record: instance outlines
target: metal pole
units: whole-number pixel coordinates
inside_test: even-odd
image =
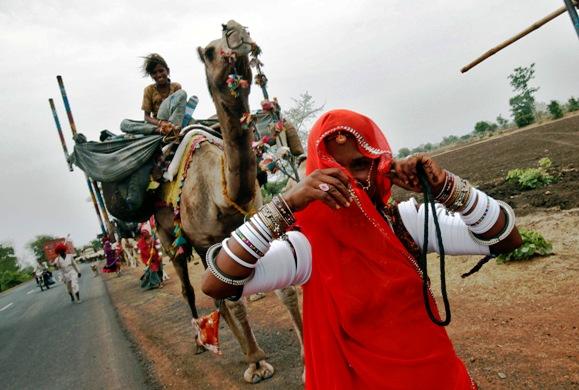
[[[65,142],[57,112],[56,111],[53,99],[49,99],[50,104],[57,129],[58,130],[63,148],[68,162],[68,153]],[[85,177],[88,188],[91,195],[92,200],[99,223],[103,234],[106,234],[106,230],[102,220],[99,208],[90,182],[88,178],[85,173]],[[72,172],[72,166],[69,162],[69,168]]]
[[[62,76],[58,75],[57,79],[65,108],[73,136],[73,138],[76,137],[77,133],[76,127],[64,85],[63,81]],[[102,214],[107,227],[108,235],[111,242],[114,243],[115,241],[114,228],[110,221],[106,208],[102,202],[101,207]],[[94,192],[97,196],[97,198],[102,199],[99,188],[96,184],[94,187]],[[87,176],[85,172],[86,181],[90,183],[88,176]]]
[[[574,5],[572,0],[564,0],[564,2],[568,12],[571,19],[576,32],[579,39],[579,17],[577,13],[577,11]]]
[[[69,160],[69,155],[66,144],[63,134],[59,119],[57,114],[53,99],[51,97],[49,100],[49,104],[51,108],[53,116],[57,129],[63,150],[64,151],[65,159],[71,172],[73,171],[73,167],[71,162]]]

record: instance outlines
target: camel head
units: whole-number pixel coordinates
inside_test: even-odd
[[[244,113],[249,112],[249,106],[248,99],[252,77],[248,55],[259,50],[256,44],[250,37],[247,29],[231,19],[227,24],[222,25],[222,37],[209,43],[205,48],[198,47],[199,57],[205,66],[208,88],[216,106],[223,108],[231,115],[235,115],[241,117]],[[230,75],[236,75],[240,77],[239,85],[235,90],[237,97],[232,92]]]

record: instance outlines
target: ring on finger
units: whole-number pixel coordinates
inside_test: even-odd
[[[330,185],[326,183],[321,182],[318,186],[319,189],[325,192],[328,192],[330,189]]]

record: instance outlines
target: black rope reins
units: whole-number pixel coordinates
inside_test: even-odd
[[[449,324],[451,320],[451,313],[450,306],[447,294],[445,268],[445,255],[442,237],[435,206],[434,198],[432,195],[430,186],[427,180],[425,171],[421,163],[416,166],[419,180],[423,191],[425,207],[424,237],[422,250],[418,262],[419,267],[422,273],[422,282],[424,303],[428,315],[432,322],[440,326],[445,326]],[[440,262],[440,270],[441,292],[446,318],[443,320],[436,318],[430,304],[429,297],[431,293],[429,287],[429,280],[427,268],[428,234],[429,220],[429,207],[431,208],[436,232],[436,236],[439,248]],[[434,296],[432,298],[434,302]]]

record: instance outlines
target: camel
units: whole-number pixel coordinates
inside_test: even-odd
[[[198,47],[198,54],[205,67],[208,88],[216,109],[223,139],[223,150],[209,142],[202,143],[192,156],[189,170],[183,186],[180,201],[181,229],[191,246],[201,258],[206,268],[205,255],[210,246],[221,241],[245,221],[241,210],[255,210],[262,205],[261,193],[256,178],[256,160],[252,145],[253,138],[252,127],[240,123],[245,114],[250,112],[248,99],[252,77],[248,54],[257,47],[243,27],[234,21],[229,21],[223,28],[223,37],[212,42],[204,48]],[[243,376],[248,383],[256,383],[273,375],[274,369],[266,360],[266,354],[258,345],[247,319],[246,307],[242,299],[236,302],[226,301],[219,310],[240,344],[249,365]],[[173,238],[173,208],[166,207],[155,210],[158,234],[166,253],[170,254],[177,274],[181,282],[182,292],[190,307],[193,321],[198,318],[194,290],[189,279],[187,264],[190,252],[178,254],[172,247]],[[297,292],[294,286],[275,292],[289,310],[303,353],[301,313],[299,309]],[[226,83],[228,76],[234,72],[249,82],[238,89],[238,96],[233,96]]]

